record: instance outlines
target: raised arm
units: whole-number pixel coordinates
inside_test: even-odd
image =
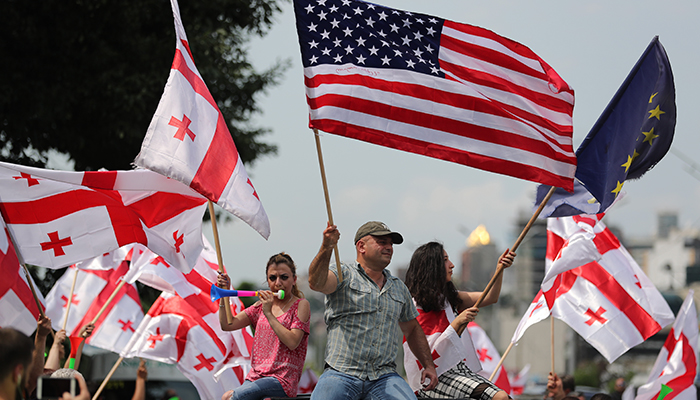
[[[431,390],[435,388],[438,382],[438,379],[428,343],[423,330],[415,318],[406,322],[398,322],[410,349],[424,368],[421,370],[421,385],[426,379],[430,380],[429,384],[423,388],[426,390]]]
[[[226,312],[223,301],[220,301],[219,310],[219,318],[221,329],[225,331],[233,331],[238,330],[250,325],[250,321],[245,312],[240,312],[233,316],[231,324],[228,323]],[[223,289],[229,289],[230,285],[230,279],[227,274],[219,273],[217,280],[217,286]]]
[[[309,284],[311,289],[326,294],[333,293],[337,287],[337,278],[334,273],[329,270],[330,261],[334,247],[336,246],[340,236],[337,226],[329,224],[323,231],[323,239],[321,247],[318,253],[312,261],[309,267]]]
[[[32,392],[36,386],[38,377],[42,375],[43,373],[45,362],[44,355],[46,344],[46,338],[52,330],[51,321],[47,316],[39,316],[39,320],[37,322],[37,328],[34,345],[35,346],[33,356],[32,368],[29,373],[28,381],[28,391]]]
[[[65,351],[64,344],[66,337],[66,331],[62,329],[57,331],[51,348],[48,356],[45,362],[44,367],[46,369],[52,370],[54,371],[60,369],[60,361],[65,355]]]
[[[482,307],[496,303],[499,297],[503,279],[503,272],[500,273],[495,281],[493,286],[485,297],[480,305]],[[459,296],[462,301],[459,312],[463,311],[474,306],[483,292],[469,292],[459,291]],[[505,269],[511,266],[516,255],[516,254],[508,249],[506,249],[499,259],[498,263],[503,265]]]

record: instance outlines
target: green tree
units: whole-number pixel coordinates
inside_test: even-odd
[[[0,5],[0,94],[0,160],[43,167],[51,150],[66,154],[74,161],[75,170],[130,169],[164,89],[175,52],[175,32],[170,2],[166,0],[47,0],[37,3],[21,0],[1,0]],[[287,62],[280,61],[265,71],[256,71],[248,61],[247,44],[253,36],[266,34],[279,10],[278,0],[180,0],[181,16],[196,64],[225,118],[242,160],[248,164],[262,156],[276,153],[276,146],[261,140],[268,129],[251,125],[250,117],[259,111],[255,96],[278,82]],[[66,269],[53,270],[28,266],[44,296]],[[138,284],[144,306],[147,310],[160,293]]]
[[[119,1],[105,0],[48,0],[36,3],[19,0],[5,0],[0,3],[0,71],[3,77],[0,81],[0,159],[28,165],[45,165],[49,149],[67,154],[75,163],[75,170],[128,169],[137,154],[168,77],[175,50],[175,33],[170,3],[166,0]],[[181,14],[195,62],[225,118],[243,161],[250,163],[260,156],[276,153],[276,146],[260,141],[267,129],[251,125],[250,118],[258,109],[255,96],[277,81],[286,65],[282,61],[259,73],[248,62],[246,45],[253,35],[263,35],[272,24],[274,14],[279,11],[278,0],[180,0]]]

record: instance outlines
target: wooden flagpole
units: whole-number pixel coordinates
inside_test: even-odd
[[[328,222],[332,225],[334,225],[329,194],[326,177],[325,170],[322,153],[318,129],[313,129],[317,151],[322,182],[323,186],[326,205],[328,216]],[[337,244],[334,247],[334,251],[338,278],[339,282],[342,282],[343,278],[341,267],[339,254]]]
[[[120,356],[101,384],[92,398],[92,400],[97,400],[99,397],[104,388],[111,378],[112,377],[116,370],[123,360],[123,357]]]
[[[216,214],[215,216],[213,203],[210,199],[208,203],[210,218],[211,220],[213,233],[219,269],[217,270],[221,273],[225,273],[222,254],[220,244],[216,219]],[[222,297],[219,302],[223,302],[228,323],[231,324],[233,316],[230,307],[229,297]]]
[[[76,267],[75,272],[70,291],[68,298],[66,312],[63,323],[62,328],[64,330],[66,329],[68,317],[72,302],[72,300],[77,279],[79,271],[79,268]]]
[[[7,232],[19,262],[25,274],[26,279],[34,298],[41,317],[47,318],[46,317],[32,280],[31,275],[19,251],[14,238],[9,228],[8,227]],[[53,338],[55,338],[55,334],[52,328],[50,332]]]
[[[532,216],[513,245],[510,250],[515,252],[532,226],[543,209],[554,193],[556,187],[552,186],[538,208]],[[504,269],[503,265],[499,263],[496,271],[474,306],[478,308],[495,283],[495,282]]]
[[[550,327],[551,341],[550,345],[551,355],[551,372],[554,373],[555,371],[555,361],[554,334],[554,319],[553,314],[550,314],[550,322],[551,320]]]
[[[492,373],[489,378],[489,381],[493,382],[493,380],[497,372],[502,365],[504,361],[505,358],[511,350],[515,343],[513,342],[512,341],[501,357],[497,365]]]
[[[7,229],[8,235],[15,251],[18,261],[23,268],[27,281],[32,293],[38,308],[41,316],[45,318],[45,314],[41,306],[41,303],[36,293],[36,291],[32,282],[31,276],[21,255],[19,251],[14,238],[10,230],[11,229]],[[52,334],[53,336],[53,329]]]

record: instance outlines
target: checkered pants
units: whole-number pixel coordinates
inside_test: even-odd
[[[459,362],[456,366],[445,372],[439,376],[438,383],[435,389],[427,391],[421,389],[417,393],[417,398],[472,398],[478,400],[491,400],[500,389],[485,378],[471,371],[463,362]]]

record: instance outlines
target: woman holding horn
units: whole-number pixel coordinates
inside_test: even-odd
[[[415,363],[409,349],[405,354],[405,365],[409,380],[419,398],[469,398],[481,400],[508,400],[508,394],[486,379],[471,370],[462,359],[468,358],[468,352],[474,350],[470,340],[465,344],[461,337],[469,322],[473,321],[479,310],[476,306],[479,298],[484,297],[479,306],[489,305],[497,302],[502,283],[502,274],[496,279],[489,293],[458,291],[452,281],[454,265],[450,260],[442,244],[435,242],[429,242],[419,247],[412,256],[406,275],[405,281],[420,314],[418,320],[426,334],[433,356],[442,357],[434,362],[438,365],[438,384],[433,390],[427,391],[420,388],[420,382],[412,382],[410,371]],[[507,249],[499,259],[499,263],[506,267],[511,265],[516,254]]]
[[[267,263],[266,272],[267,281],[270,291],[259,291],[260,301],[234,316],[231,325],[227,321],[225,309],[220,305],[219,319],[222,329],[226,331],[238,330],[250,325],[254,328],[255,332],[250,371],[241,386],[224,394],[221,400],[254,400],[272,397],[296,397],[298,384],[306,356],[309,330],[310,306],[297,287],[296,267],[291,257],[284,252],[272,256]],[[217,281],[217,286],[228,290],[231,282],[226,274],[220,274]],[[272,294],[284,289],[285,296],[282,300]]]

